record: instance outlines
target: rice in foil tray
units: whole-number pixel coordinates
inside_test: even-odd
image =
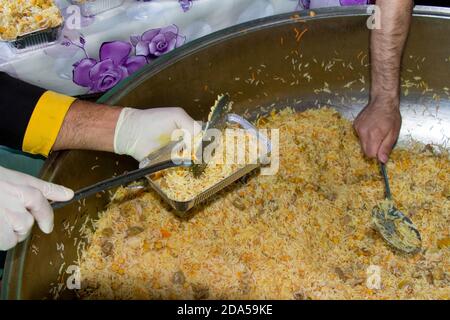
[[[53,0],[16,0],[12,1],[8,0],[0,0],[0,39],[3,40],[10,41],[14,40],[20,36],[41,30],[60,26],[62,24],[63,20],[60,10],[55,4]]]

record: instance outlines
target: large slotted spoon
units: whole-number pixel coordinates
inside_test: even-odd
[[[381,163],[380,162],[381,172],[384,179],[386,199],[374,207],[372,211],[372,219],[374,224],[384,239],[392,246],[400,251],[407,253],[417,253],[421,248],[421,237],[419,231],[410,219],[395,207],[391,193],[385,164]]]

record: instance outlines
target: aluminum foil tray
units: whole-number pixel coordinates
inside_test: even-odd
[[[258,132],[256,128],[249,122],[240,116],[233,114],[228,114],[227,119],[227,123],[232,124],[237,124],[242,128],[254,135],[267,146],[266,152],[260,156],[257,164],[248,164],[239,169],[227,177],[218,182],[191,199],[186,201],[177,201],[170,198],[167,195],[150,177],[147,177],[149,184],[163,199],[166,202],[175,210],[175,214],[181,217],[186,216],[188,211],[199,204],[203,202],[221,190],[259,167],[262,160],[268,156],[271,150],[271,144],[267,137]]]
[[[15,39],[16,40],[6,41],[15,53],[20,53],[27,52],[40,49],[51,45],[57,42],[63,24],[56,27],[39,30],[26,34],[20,36]]]

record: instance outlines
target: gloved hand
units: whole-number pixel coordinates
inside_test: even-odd
[[[53,229],[53,212],[48,200],[59,201],[66,201],[71,199],[74,195],[73,191],[67,188],[40,180],[31,176],[0,167],[0,250],[7,250],[13,247],[18,243],[26,239],[30,233],[35,219],[43,233],[50,233]]]
[[[142,161],[147,155],[165,145],[171,141],[172,132],[177,129],[185,129],[193,136],[201,131],[201,127],[199,123],[195,122],[183,109],[174,107],[175,108],[158,108],[143,110],[128,108],[124,108],[121,112],[116,126],[114,142],[114,149],[116,154],[125,154],[134,157],[137,161]]]

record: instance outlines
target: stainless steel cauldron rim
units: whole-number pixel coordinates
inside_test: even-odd
[[[368,10],[369,6],[364,5],[360,6],[337,7],[314,9],[315,15],[309,16],[309,10],[296,11],[267,17],[250,21],[217,31],[208,35],[192,41],[160,57],[154,62],[145,66],[129,77],[123,80],[101,97],[97,102],[112,105],[114,104],[144,81],[169,66],[198,51],[210,46],[238,36],[243,33],[247,33],[277,26],[291,23],[297,19],[307,21],[338,17],[353,16],[369,16]],[[432,17],[450,19],[450,8],[426,6],[416,6],[414,9],[414,16]],[[297,14],[299,17],[292,17]]]
[[[368,16],[367,10],[368,6],[351,6],[347,7],[323,8],[314,10],[315,16],[309,16],[309,10],[297,11],[254,20],[224,29],[218,31],[190,42],[160,57],[154,62],[144,67],[131,76],[123,80],[111,90],[103,95],[97,102],[112,105],[116,103],[125,95],[131,91],[144,81],[171,65],[194,53],[207,47],[227,40],[238,36],[242,34],[281,25],[290,24],[298,18],[293,18],[293,15],[297,15],[303,20],[308,21],[338,17],[353,16]],[[0,295],[0,299],[4,300],[11,296],[18,300],[21,296],[22,280],[26,253],[28,249],[29,238],[27,240],[12,249],[8,251],[4,272],[3,280]],[[450,19],[450,8],[435,7],[427,6],[416,6],[414,9],[414,16],[431,17],[445,19]],[[47,171],[51,164],[64,156],[64,152],[55,152],[46,161],[41,171],[41,176]],[[11,295],[8,289],[11,281],[14,281],[14,275],[17,275],[17,290]]]

